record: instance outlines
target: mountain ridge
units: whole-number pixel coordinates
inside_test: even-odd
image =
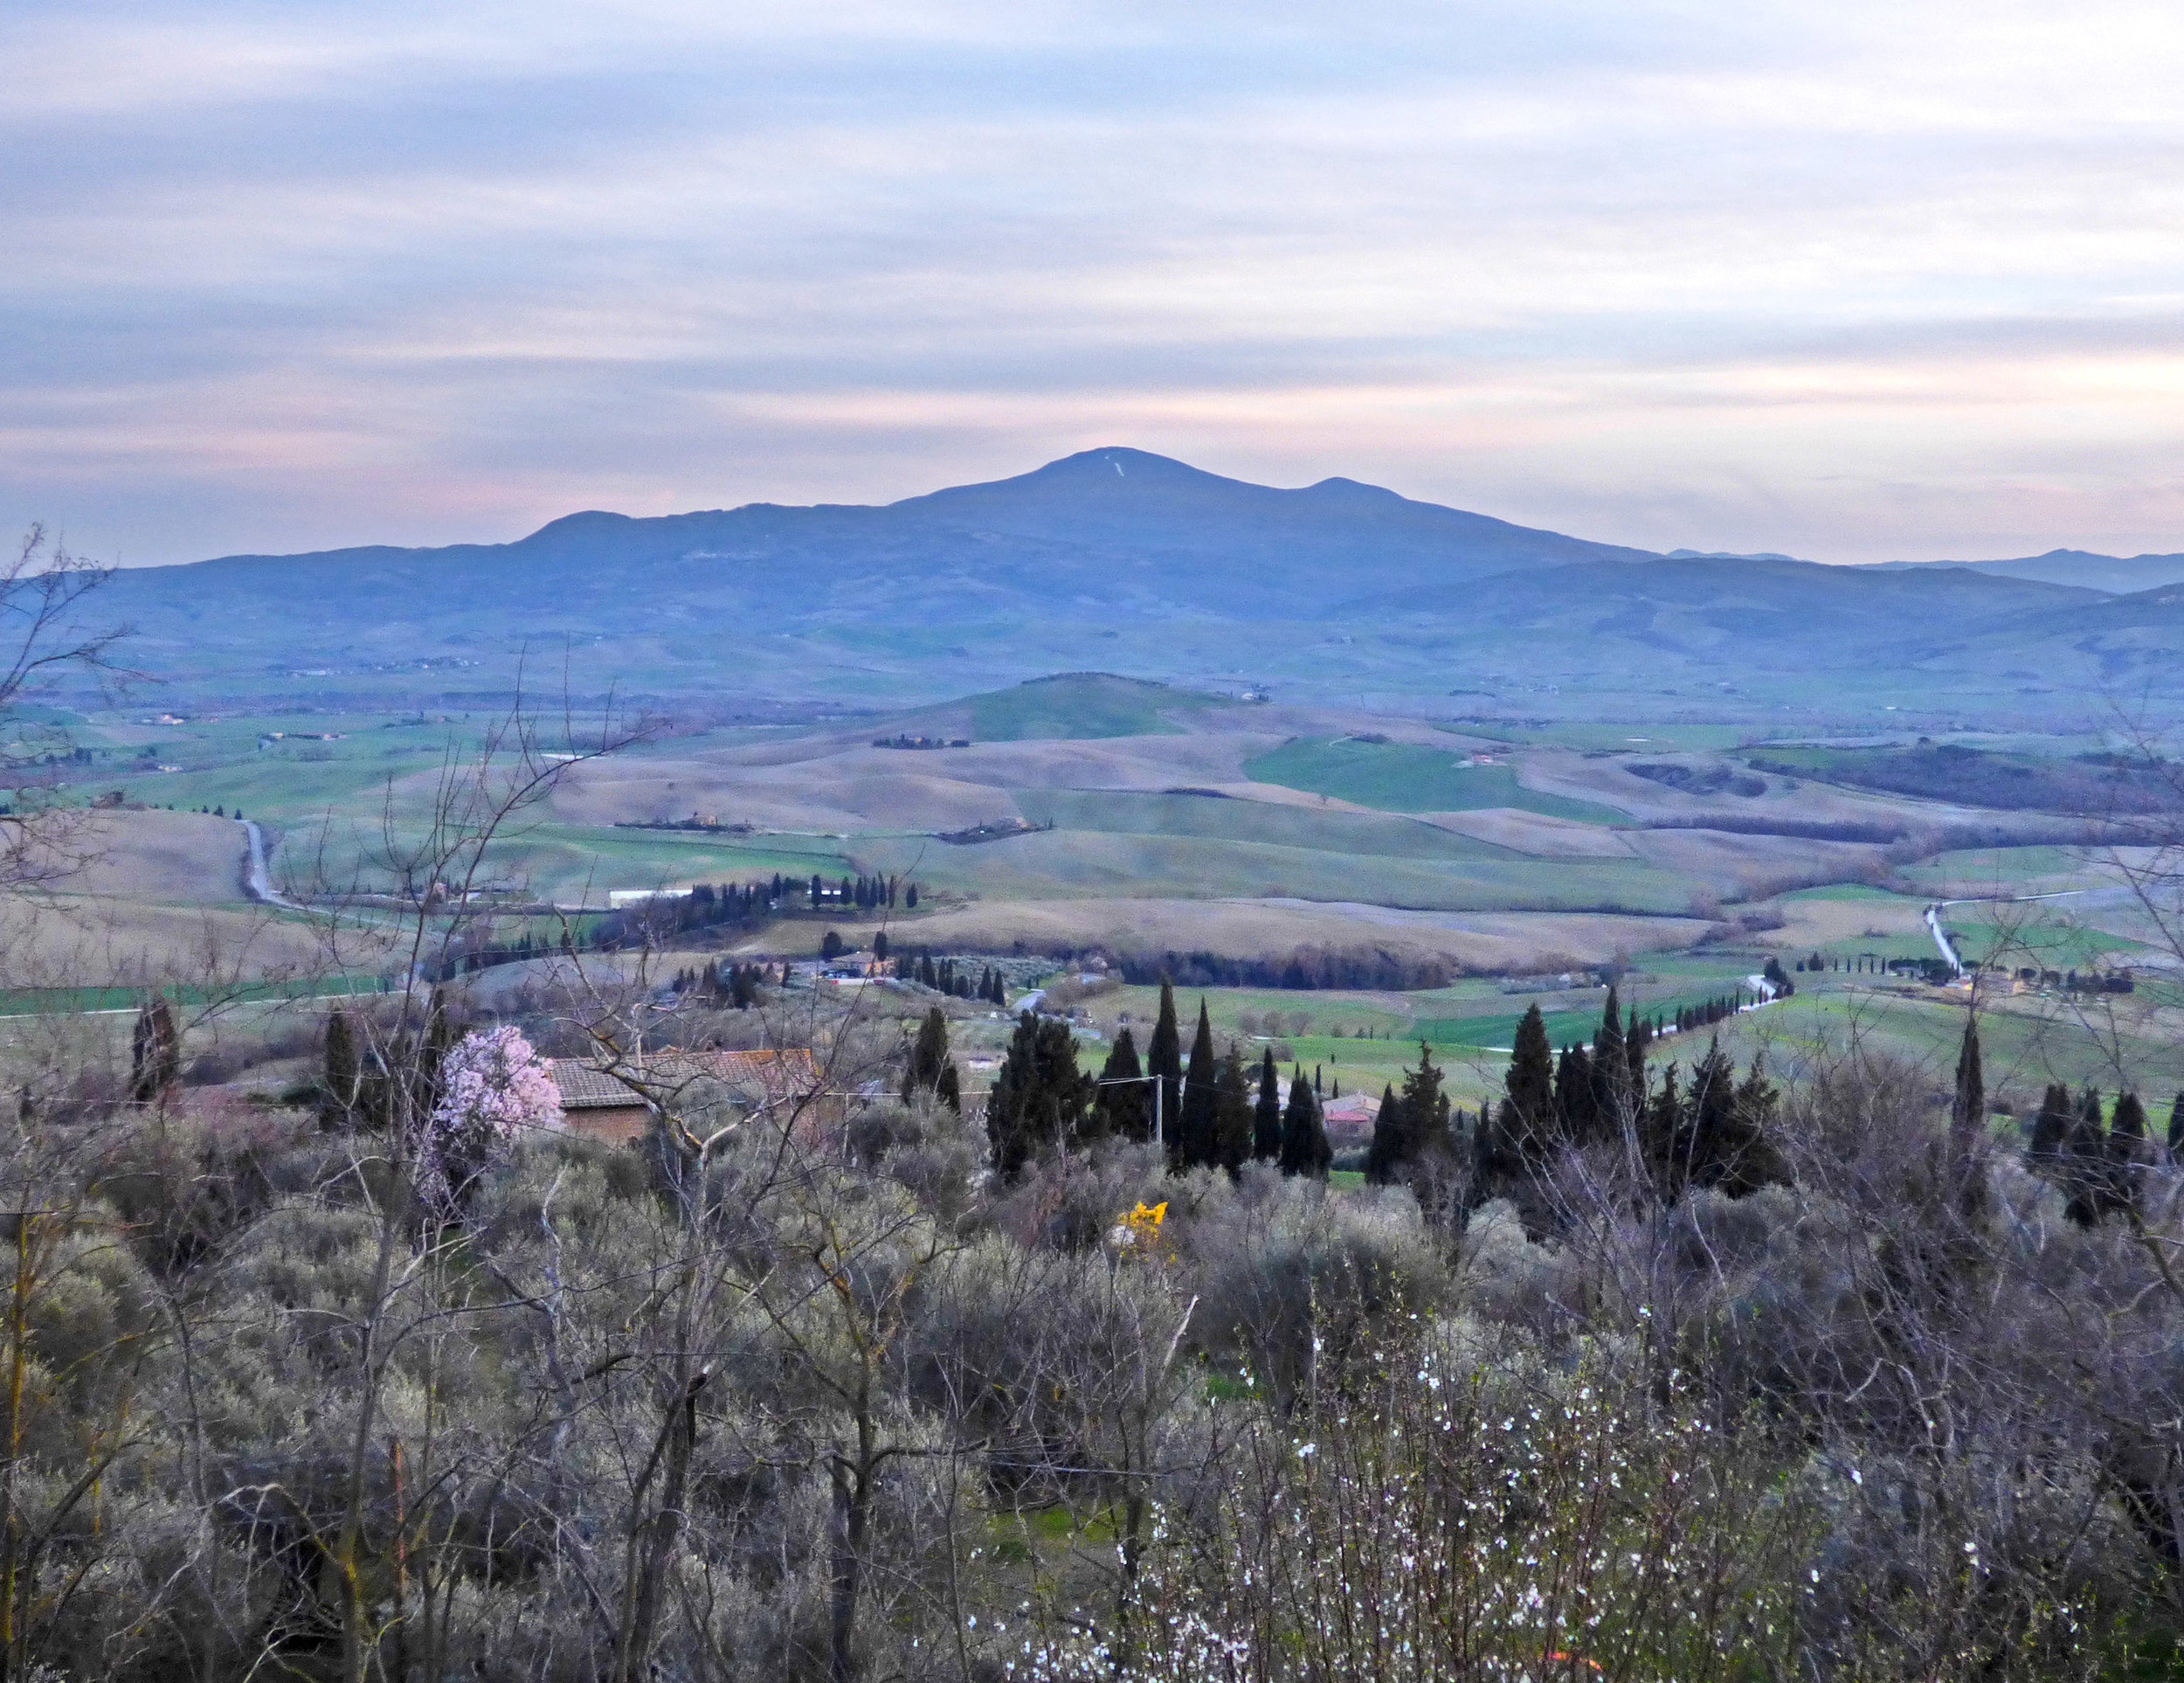
[[[1125,668],[1148,679],[1247,685],[1274,680],[1313,693],[1449,694],[1482,669],[1519,687],[1673,694],[1686,677],[1721,689],[1737,668],[1773,668],[1785,685],[1858,667],[1949,690],[2102,682],[2141,673],[2161,683],[2174,666],[2168,606],[1983,566],[1843,567],[1776,557],[1662,554],[1529,528],[1336,476],[1294,489],[1258,486],[1141,451],[1113,446],[1061,458],[1028,473],[874,505],[760,503],[656,517],[578,509],[509,543],[409,549],[379,545],[283,556],[234,556],[115,575],[110,606],[139,627],[139,662],[231,694],[292,691],[294,679],[340,677],[342,693],[437,682],[501,686],[549,653],[580,688],[916,702],[1058,670]]]

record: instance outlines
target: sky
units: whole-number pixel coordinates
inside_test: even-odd
[[[1782,551],[1829,562],[2184,550],[2184,8],[2105,0],[1767,3],[1752,0],[1438,0],[1414,4],[708,1],[10,2],[0,30],[0,523],[44,522],[79,552],[129,565],[347,545],[506,540],[584,507],[649,515],[761,502],[878,502],[1024,471],[1076,448],[1133,445],[1241,478],[1295,486],[1337,474],[1530,524],[1643,547]]]

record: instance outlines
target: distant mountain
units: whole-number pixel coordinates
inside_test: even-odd
[[[117,575],[107,604],[137,628],[132,661],[192,689],[243,703],[314,694],[326,701],[505,693],[521,667],[531,686],[694,697],[732,711],[740,702],[818,699],[874,709],[918,703],[1059,671],[1099,670],[1235,690],[1272,681],[1289,696],[1568,689],[1648,696],[1770,685],[1793,706],[1814,694],[1870,700],[1884,684],[1932,695],[2032,695],[2131,681],[2184,684],[2170,604],[2009,571],[2037,564],[1837,568],[1771,556],[1660,555],[1515,525],[1338,478],[1285,490],[1227,479],[1137,450],[1083,452],[1015,478],[943,490],[882,507],[760,505],[655,518],[579,512],[510,544],[238,557]]]
[[[2059,548],[2039,556],[2011,559],[1977,561],[1892,562],[1876,564],[1867,570],[1875,571],[1956,569],[1994,576],[2081,586],[2120,594],[2135,593],[2184,581],[2184,554],[2148,554],[2123,558]]]

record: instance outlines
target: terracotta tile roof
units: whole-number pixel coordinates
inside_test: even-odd
[[[736,1090],[739,1096],[771,1100],[817,1092],[821,1084],[811,1051],[805,1048],[737,1051],[668,1052],[632,1060],[621,1073],[610,1072],[584,1059],[548,1059],[549,1070],[560,1092],[564,1111],[644,1106],[647,1098],[631,1084],[653,1091],[671,1090],[700,1080],[710,1080]]]
[[[548,1059],[548,1070],[558,1089],[564,1111],[639,1105],[646,1102],[620,1080],[577,1059]]]

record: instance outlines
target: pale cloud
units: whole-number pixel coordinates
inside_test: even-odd
[[[0,27],[18,94],[0,113],[7,265],[0,273],[0,518],[61,523],[80,547],[138,562],[359,542],[507,537],[583,505],[654,513],[750,501],[878,500],[1024,468],[1076,447],[1127,442],[1280,483],[1341,473],[1517,519],[1643,545],[1782,549],[1829,558],[2184,547],[2184,16],[2131,4],[1570,5],[1263,6],[738,3],[60,6],[31,0]]]

